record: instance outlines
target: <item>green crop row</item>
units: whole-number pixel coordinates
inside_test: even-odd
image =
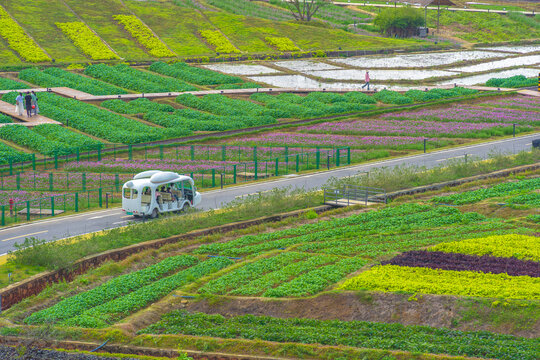
[[[250,96],[251,99],[265,104],[267,109],[272,110],[275,116],[279,118],[305,118],[354,112],[369,110],[373,108],[373,105],[365,104],[355,101],[353,96],[343,98],[350,101],[345,101],[335,102],[328,104],[317,100],[313,97],[309,96],[303,97],[295,94],[285,93],[275,96],[265,93],[256,93]]]
[[[216,279],[210,281],[199,289],[199,293],[220,294],[226,294],[233,290],[254,280],[265,274],[281,269],[289,263],[305,259],[309,255],[307,254],[292,252],[285,252],[275,256],[264,258],[254,262],[249,263],[234,270]]]
[[[309,271],[330,263],[334,263],[338,258],[334,256],[326,255],[314,255],[286,264],[278,269],[256,277],[243,285],[237,286],[228,294],[235,295],[241,295],[250,296],[259,295],[273,289],[273,288],[289,281]],[[235,282],[234,277],[229,281]],[[230,275],[234,275],[235,271]]]
[[[29,88],[29,86],[20,82],[10,79],[2,77],[0,77],[0,90],[8,90],[25,89]]]
[[[458,87],[451,89],[432,89],[428,91],[413,90],[409,90],[403,95],[411,99],[415,102],[424,102],[437,100],[452,97],[462,96],[467,95],[471,95],[479,92],[478,90],[462,88],[463,87]]]
[[[161,76],[145,71],[135,69],[127,65],[121,64],[113,66],[109,66],[104,64],[98,64],[86,67],[85,74],[110,83],[120,87],[134,91],[145,93],[179,92],[186,91],[193,91],[198,89],[179,80]]]
[[[5,164],[10,160],[14,162],[25,161],[29,160],[31,159],[31,155],[17,150],[1,142],[0,143],[0,164]]]
[[[84,147],[88,148],[102,144],[103,143],[90,137],[79,133],[74,132],[60,125],[54,124],[42,124],[36,126],[32,128],[32,132],[33,131],[44,137],[49,141],[57,141],[63,143],[65,147]]]
[[[150,141],[182,136],[191,134],[190,131],[182,129],[166,129],[156,128],[97,107],[93,105],[47,93],[42,93],[40,96],[40,110],[43,115],[55,120],[59,121],[83,132],[116,143],[123,143],[130,144]],[[17,94],[15,93],[9,93],[2,97],[3,100],[13,103]]]
[[[311,269],[307,272],[287,282],[283,283],[276,287],[270,288],[264,292],[263,296],[268,297],[299,297],[312,295],[322,291],[329,286],[341,280],[347,275],[356,271],[368,263],[366,260],[357,258],[340,259],[337,263],[325,266],[315,269]]]
[[[534,86],[538,84],[538,78],[527,78],[522,75],[515,76],[504,78],[492,78],[486,82],[486,86],[494,87],[511,88],[527,87]]]
[[[167,274],[185,267],[192,266],[198,262],[197,258],[189,255],[181,255],[172,257],[138,271],[116,277],[90,290],[65,299],[50,307],[34,313],[25,319],[25,323],[30,324],[39,324],[62,321],[73,317],[83,313],[89,309],[108,302],[144,287],[153,283]]]
[[[233,261],[225,258],[213,258],[200,263],[192,267],[156,281],[155,281],[128,294],[103,303],[84,312],[64,322],[66,325],[96,328],[105,327],[126,316],[143,308],[165,296],[174,290],[193,281],[222,269],[233,264]]]
[[[390,233],[382,231],[377,233],[363,232],[356,234],[349,233],[342,236],[335,236],[320,241],[306,242],[295,248],[299,251],[334,254],[347,256],[356,255],[366,258],[374,259],[394,253],[418,249],[427,246],[462,239],[492,235],[500,235],[514,233],[518,231],[522,233],[531,233],[530,229],[522,228],[517,229],[506,223],[489,221],[491,222],[474,222],[470,224],[459,223],[443,228],[412,229],[405,232],[394,230]],[[393,241],[387,241],[390,235]]]
[[[489,188],[484,188],[472,191],[464,192],[442,197],[435,197],[431,200],[436,203],[449,203],[459,205],[478,202],[490,198],[506,196],[524,193],[535,190],[540,189],[540,178],[535,178],[531,179],[522,180],[515,182],[507,182],[499,184]]]
[[[148,68],[152,71],[164,75],[172,77],[191,83],[201,85],[235,84],[243,82],[242,78],[223,74],[206,69],[196,67],[180,62],[172,64],[168,64],[161,62],[155,62]]]
[[[128,102],[118,99],[108,100],[101,103],[101,107],[103,107],[118,113],[123,114],[145,114],[149,112],[174,112],[175,108],[170,105],[157,103],[150,100],[146,98],[140,98],[135,100]]]
[[[455,355],[506,360],[536,360],[540,358],[540,338],[523,338],[486,332],[467,332],[422,326],[405,326],[398,323],[379,323],[355,321],[325,320],[290,318],[275,318],[263,316],[246,315],[234,317],[225,317],[221,315],[209,315],[202,313],[190,313],[184,310],[177,310],[163,316],[159,322],[139,332],[145,334],[181,334],[236,339],[236,338],[291,343],[314,344],[407,351],[417,353],[427,353]]]
[[[114,15],[114,19],[124,26],[124,27],[142,46],[146,48],[149,54],[156,57],[172,57],[176,56],[162,41],[157,38],[154,34],[140,19],[133,15]]]
[[[476,213],[461,213],[458,209],[447,207],[436,207],[407,204],[396,207],[386,208],[376,211],[354,215],[345,218],[333,219],[312,224],[308,224],[289,229],[257,235],[247,235],[225,243],[204,244],[194,252],[203,253],[218,254],[232,256],[257,253],[286,247],[293,245],[323,240],[327,241],[333,238],[355,237],[361,233],[375,232],[379,229],[384,229],[385,233],[398,230],[402,231],[450,225],[460,223],[486,221],[485,217]]]
[[[1,139],[10,141],[16,144],[33,150],[45,155],[51,155],[55,154],[62,155],[69,154],[70,150],[66,148],[72,146],[68,143],[64,143],[53,139],[49,139],[37,132],[35,132],[24,126],[23,125],[13,125],[0,127],[0,137]]]
[[[0,114],[0,124],[13,123],[13,119],[9,116],[8,115]]]
[[[207,95],[200,98],[191,94],[181,94],[176,99],[177,102],[185,106],[219,115],[234,116],[256,116],[269,115],[275,118],[274,111],[267,110],[264,106],[247,101],[227,97],[223,95],[215,94]]]
[[[118,57],[84,22],[68,22],[66,23],[56,23],[56,26],[68,37],[72,40],[75,45],[81,49],[84,54],[94,60],[107,60],[118,59]]]
[[[178,109],[172,114],[165,114],[162,112],[150,112],[145,115],[144,119],[150,122],[169,128],[178,128],[196,131],[221,131],[275,123],[275,119],[269,116],[220,116],[189,109]]]
[[[51,67],[41,71],[35,68],[31,68],[25,69],[19,72],[19,78],[42,87],[50,88],[53,87],[67,87],[94,95],[106,95],[123,94],[127,93],[126,91],[117,87],[98,80],[86,77],[58,68]]]

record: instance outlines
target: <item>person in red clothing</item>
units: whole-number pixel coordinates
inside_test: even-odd
[[[365,78],[365,83],[362,87],[363,89],[366,85],[367,87],[368,92],[370,88],[370,78],[369,73],[366,69]]]

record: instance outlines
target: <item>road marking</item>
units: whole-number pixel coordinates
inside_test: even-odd
[[[95,216],[88,219],[89,220],[99,219],[107,217],[109,215],[102,215],[100,216]]]
[[[48,223],[46,224],[63,221],[66,219],[74,219],[91,215],[95,213],[113,212],[120,211],[119,207],[117,209],[105,210],[99,210],[87,212],[79,215],[74,215],[64,216],[56,218],[40,220],[37,220],[33,222],[17,226],[18,230],[24,227],[30,227],[41,224]],[[9,227],[5,229],[0,229],[0,233],[8,231],[13,230],[14,227]]]
[[[460,155],[458,156],[452,157],[436,160],[434,161],[438,162],[445,161],[453,159],[456,159],[461,158],[466,156],[464,155]]]
[[[131,218],[132,216],[131,215],[127,215],[127,216],[120,217],[123,219],[127,218]]]
[[[44,231],[37,232],[23,235],[17,236],[10,238],[2,240],[4,242],[11,240],[18,239],[16,238],[28,237],[34,235],[40,234],[48,232],[48,230],[44,230]]]
[[[130,221],[128,220],[123,220],[125,221],[121,221],[112,223],[112,225],[120,224],[125,223]]]

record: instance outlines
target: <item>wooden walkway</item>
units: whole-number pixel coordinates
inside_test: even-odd
[[[31,117],[26,117],[26,110],[21,117],[15,110],[15,105],[0,100],[0,112],[19,120],[23,123],[14,123],[0,124],[0,126],[19,125],[30,127],[39,125],[44,124],[61,124],[61,123],[48,118],[41,115],[35,115]]]
[[[520,94],[529,96],[540,97],[540,91],[530,90],[521,90],[517,92]]]

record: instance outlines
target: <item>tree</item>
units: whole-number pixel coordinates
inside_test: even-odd
[[[380,27],[382,33],[386,34],[387,36],[408,37],[415,35],[418,27],[424,25],[425,21],[420,10],[409,7],[403,7],[399,8],[392,8],[386,9],[379,14],[377,16],[374,20],[374,24]]]
[[[284,0],[287,7],[291,12],[295,19],[301,21],[310,21],[320,8],[329,4],[333,2],[330,0]]]

